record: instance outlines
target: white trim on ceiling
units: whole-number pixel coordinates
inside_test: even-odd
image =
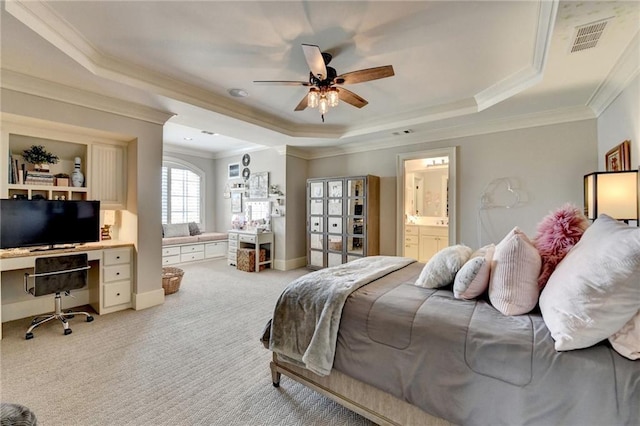
[[[591,108],[585,107],[570,108],[539,113],[508,117],[490,121],[485,121],[457,126],[416,132],[400,136],[391,136],[371,141],[352,143],[338,147],[321,148],[317,149],[309,148],[304,150],[305,154],[304,158],[308,160],[369,151],[433,142],[450,139],[528,128],[591,119],[595,120],[596,116]]]
[[[633,38],[619,59],[613,67],[603,82],[601,83],[586,104],[591,107],[598,117],[615,99],[624,89],[640,72],[640,31],[638,31]]]
[[[292,137],[339,138],[395,128],[398,124],[390,118],[367,127],[353,128],[333,127],[314,125],[296,125],[265,112],[258,112],[250,107],[236,103],[203,88],[188,84],[146,68],[123,62],[99,51],[83,35],[57,14],[50,5],[41,1],[14,0],[5,2],[5,10],[94,74],[114,81],[145,90],[237,119]],[[559,0],[539,0],[539,6],[535,40],[530,66],[477,93],[474,97],[449,104],[437,106],[410,115],[403,120],[414,123],[425,123],[443,118],[478,112],[519,92],[538,82],[541,78],[553,30]]]

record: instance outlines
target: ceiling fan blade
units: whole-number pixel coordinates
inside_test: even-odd
[[[334,80],[334,84],[354,84],[388,77],[395,76],[392,65],[384,66],[360,70],[347,73],[337,76]]]
[[[308,86],[312,85],[308,82],[298,81],[253,81],[253,83],[263,85],[279,85],[298,86]]]
[[[326,79],[327,74],[326,65],[321,51],[319,47],[315,45],[302,44],[302,46],[306,61],[312,74],[320,80]]]
[[[296,107],[294,110],[295,111],[301,111],[305,109],[308,105],[308,93],[300,102]]]
[[[367,105],[368,101],[356,94],[342,87],[338,89],[339,95],[339,99],[349,104],[358,108],[361,108]]]

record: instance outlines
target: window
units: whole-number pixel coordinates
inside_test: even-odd
[[[200,170],[189,164],[178,160],[169,161],[165,159],[162,169],[162,224],[197,222],[199,224],[203,224],[202,215],[202,207],[204,204],[204,195],[203,186],[204,173]]]

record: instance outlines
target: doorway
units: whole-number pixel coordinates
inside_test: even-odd
[[[399,154],[397,158],[397,230],[396,253],[400,256],[412,257],[422,261],[427,261],[433,251],[440,249],[444,246],[456,244],[456,147],[451,147],[404,154]],[[435,246],[430,236],[432,230],[443,238],[435,237],[437,242]]]

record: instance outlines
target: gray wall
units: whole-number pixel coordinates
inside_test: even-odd
[[[125,117],[67,103],[30,95],[2,88],[2,101],[1,108],[3,112],[84,128],[115,133],[121,135],[130,135],[131,139],[128,148],[128,200],[126,217],[133,217],[128,235],[132,235],[135,243],[135,254],[137,258],[135,294],[151,292],[162,292],[161,275],[161,251],[160,180],[162,152],[162,125]]]
[[[241,183],[243,179],[228,180],[228,163],[241,163],[242,153],[238,155],[215,160],[215,178],[214,191],[216,195],[215,212],[215,231],[224,231],[230,229],[232,216],[230,199],[223,198],[225,184],[237,182]],[[260,172],[269,172],[269,185],[277,184],[286,195],[285,154],[271,148],[249,153],[251,158],[249,166],[251,173]],[[286,214],[285,217],[273,218],[272,223],[275,239],[275,256],[276,268],[285,258],[286,224]],[[243,209],[245,199],[243,197]]]
[[[381,176],[381,255],[396,255],[396,219],[397,200],[396,195],[396,163],[398,154],[446,147],[457,146],[458,169],[458,216],[457,233],[459,242],[474,247],[491,242],[497,242],[511,229],[517,225],[531,236],[535,235],[536,227],[543,216],[567,202],[582,206],[582,177],[597,166],[596,119],[473,136],[326,158],[309,160],[308,177],[320,177],[371,174]],[[479,198],[486,186],[494,179],[508,177],[521,194],[522,206],[510,209],[493,209],[482,211],[485,231],[478,237]]]
[[[637,169],[640,165],[640,73],[635,78],[625,89],[605,110],[597,120],[598,134],[598,170],[605,170],[605,154],[612,148],[616,146],[625,140],[631,140],[631,169]]]

